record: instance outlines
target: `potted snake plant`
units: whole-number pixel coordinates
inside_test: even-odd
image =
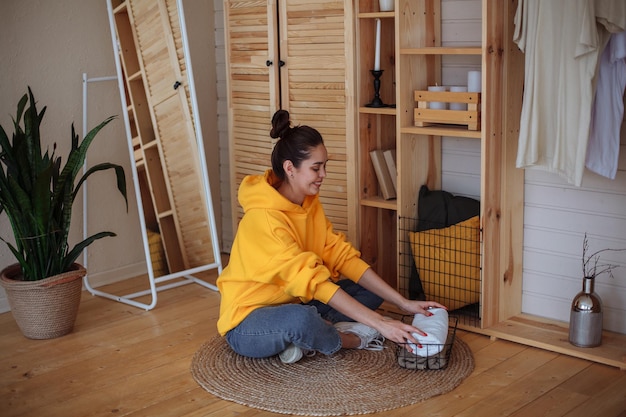
[[[124,198],[128,210],[125,173],[121,166],[109,163],[99,163],[83,173],[83,166],[89,147],[100,130],[115,118],[110,116],[93,129],[80,141],[72,123],[71,136],[71,149],[63,166],[61,157],[56,155],[56,142],[51,153],[41,147],[40,126],[47,107],[38,112],[34,96],[29,86],[28,91],[18,102],[16,116],[13,120],[14,130],[11,141],[0,125],[0,215],[5,212],[13,233],[14,243],[0,236],[18,261],[0,272],[0,283],[5,290],[14,318],[25,337],[33,339],[50,339],[70,333],[73,329],[79,306],[85,268],[76,261],[84,249],[96,240],[104,237],[115,236],[113,232],[100,232],[88,237],[71,248],[68,241],[72,216],[72,205],[82,185],[89,176],[99,171],[113,169],[116,175],[117,188]]]

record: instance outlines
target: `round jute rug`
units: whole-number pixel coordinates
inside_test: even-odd
[[[384,351],[342,350],[331,356],[319,354],[304,358],[293,364],[283,364],[277,356],[263,359],[251,359],[236,354],[228,346],[223,337],[216,336],[203,345],[194,355],[191,366],[191,372],[194,378],[204,389],[220,398],[258,409],[285,414],[317,416],[353,415],[380,412],[407,406],[450,391],[459,385],[474,370],[474,361],[469,346],[457,337],[452,347],[451,355],[446,368],[442,370],[410,370],[399,366],[396,357],[396,345],[387,340]]]

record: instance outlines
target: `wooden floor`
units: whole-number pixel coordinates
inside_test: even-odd
[[[0,416],[86,417],[91,416],[230,416],[253,417],[281,416],[219,399],[200,388],[191,376],[189,368],[193,355],[203,342],[216,333],[215,325],[219,306],[219,294],[194,284],[161,292],[155,309],[150,312],[84,293],[74,333],[60,338],[46,341],[27,340],[21,335],[10,313],[0,314]],[[451,392],[408,407],[371,415],[391,417],[410,416],[511,416],[626,417],[626,373],[616,368],[480,335],[459,330],[459,336],[471,347],[475,360],[475,370],[461,385]],[[146,281],[136,279],[112,286],[119,293]]]

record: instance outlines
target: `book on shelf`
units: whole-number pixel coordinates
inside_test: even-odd
[[[378,180],[379,188],[382,195],[385,200],[396,198],[396,193],[392,179],[386,164],[384,155],[382,150],[377,149],[370,151],[370,155],[376,176]]]
[[[383,153],[384,157],[388,171],[390,176],[395,190],[397,195],[397,180],[396,157],[396,153],[395,149],[384,150]]]

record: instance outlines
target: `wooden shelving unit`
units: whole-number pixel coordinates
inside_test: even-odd
[[[441,46],[441,0],[395,0],[395,12],[379,13],[376,2],[359,0],[357,14],[357,40],[359,139],[358,163],[360,231],[361,252],[386,277],[399,264],[393,283],[404,295],[408,293],[408,277],[397,254],[411,252],[403,244],[396,220],[406,217],[417,218],[418,190],[423,183],[431,189],[441,189],[441,140],[444,136],[481,141],[481,277],[480,310],[475,320],[465,321],[458,326],[464,329],[601,363],[626,369],[626,335],[604,331],[602,346],[595,348],[578,348],[568,343],[568,324],[521,313],[524,174],[515,165],[524,72],[523,57],[512,41],[513,17],[517,8],[517,1],[482,0],[482,45],[468,47]],[[413,113],[416,105],[413,94],[415,90],[425,90],[428,85],[441,84],[441,58],[445,55],[480,55],[482,64],[481,130],[471,131],[465,126],[414,126]],[[379,197],[374,176],[367,155],[371,148],[395,147],[398,158],[398,200],[386,201]],[[395,108],[374,109],[363,106],[373,94],[369,72],[374,49],[374,21],[381,17],[384,42],[381,47],[384,89],[395,83],[393,91],[382,90],[383,101],[396,104]],[[388,127],[393,124],[395,128],[392,134]],[[390,71],[394,71],[394,77],[388,77]]]
[[[356,46],[358,121],[357,137],[358,187],[359,192],[358,200],[359,224],[357,228],[358,235],[357,239],[362,256],[391,286],[397,287],[397,199],[385,200],[382,196],[370,157],[370,151],[377,149],[386,150],[397,150],[396,136],[395,79],[395,12],[380,12],[376,1],[358,0],[356,4]],[[385,107],[369,107],[375,95],[374,78],[370,71],[374,68],[375,30],[377,18],[381,23],[381,34],[380,57],[382,74],[379,95]]]
[[[432,46],[430,47],[400,48],[400,54],[405,55],[482,55],[482,47],[453,47],[449,46],[445,47],[436,47]]]
[[[473,131],[469,130],[465,127],[459,126],[448,126],[444,127],[440,126],[428,126],[424,127],[409,126],[401,128],[401,133],[406,134],[433,136],[445,136],[465,138],[481,139],[482,135],[481,131]]]

